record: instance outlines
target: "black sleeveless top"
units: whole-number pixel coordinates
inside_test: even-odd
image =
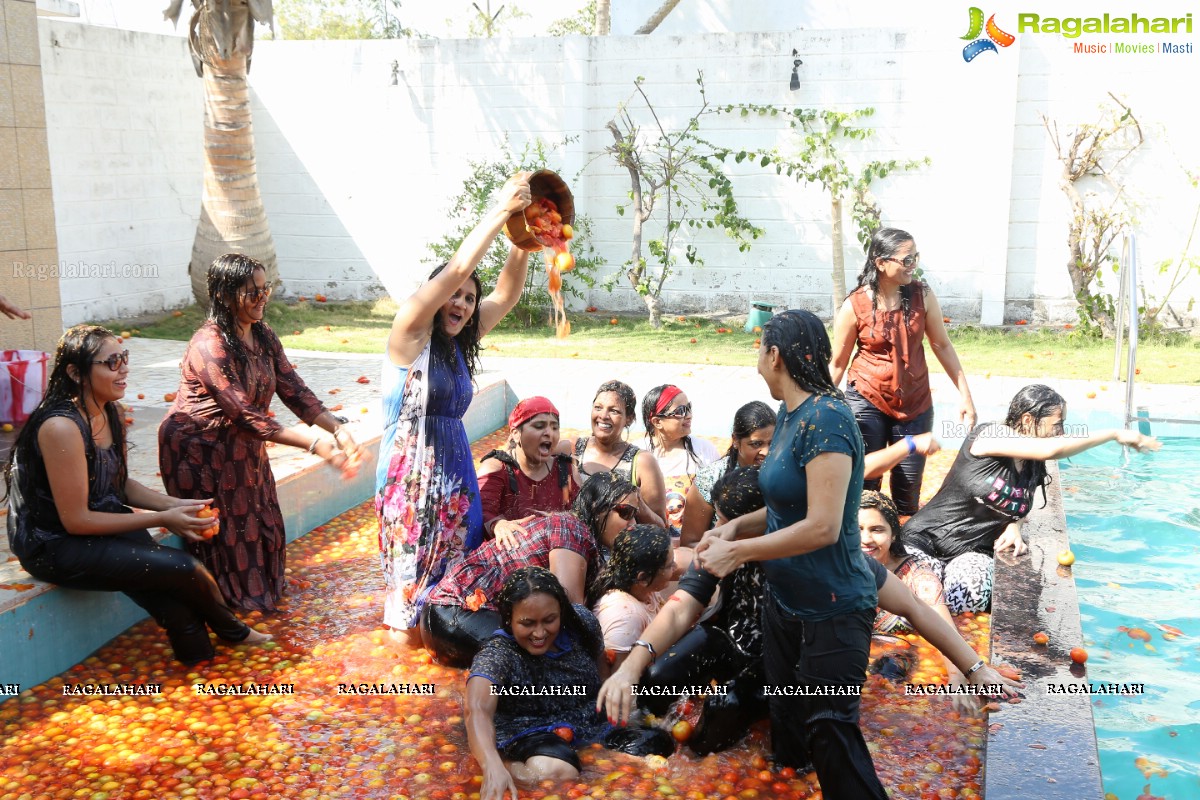
[[[616,465],[609,471],[637,486],[635,457],[641,449],[635,445],[626,443],[626,447],[622,452]],[[574,450],[574,458],[581,474],[586,478],[597,473],[587,473],[583,467],[584,454],[591,437],[577,438]]]
[[[1031,509],[1034,492],[1040,483],[1029,461],[1018,473],[1013,457],[977,456],[970,454],[971,446],[982,432],[992,433],[1003,426],[998,423],[985,423],[975,427],[965,439],[951,468],[937,494],[902,527],[902,541],[945,561],[969,552],[993,554],[993,544],[1009,524],[1025,517]]]
[[[11,552],[22,560],[41,544],[71,535],[64,528],[55,505],[35,430],[32,443],[34,455],[29,464],[19,463],[15,459],[8,501],[7,531]],[[90,510],[112,513],[133,513],[124,504],[125,491],[121,481],[121,455],[115,446],[100,448],[95,445],[88,425],[75,405],[65,404],[50,411],[46,418],[63,417],[72,420],[77,426],[84,441],[88,475],[88,506]],[[107,408],[110,426],[120,424],[115,413]]]

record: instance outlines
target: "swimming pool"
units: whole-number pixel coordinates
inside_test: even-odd
[[[1200,796],[1200,490],[1195,469],[1200,460],[1200,438],[1169,438],[1159,453],[1125,458],[1119,447],[1105,446],[1061,462],[1063,495],[1070,539],[1077,558],[1074,570],[1091,682],[1145,683],[1145,695],[1096,698],[1093,707],[1106,798],[1191,800]]]

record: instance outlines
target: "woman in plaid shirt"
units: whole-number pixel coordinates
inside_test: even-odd
[[[496,600],[506,579],[520,568],[537,566],[549,569],[563,586],[571,603],[583,603],[586,591],[619,533],[633,527],[640,502],[637,489],[628,481],[612,473],[600,473],[586,480],[569,513],[556,513],[533,520],[524,526],[528,533],[510,550],[494,540],[486,542],[449,570],[431,594],[421,619],[423,641],[439,664],[466,668],[483,643],[501,626]]]

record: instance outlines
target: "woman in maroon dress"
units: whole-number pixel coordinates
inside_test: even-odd
[[[159,428],[159,461],[166,493],[180,498],[213,498],[219,513],[219,532],[207,541],[186,543],[189,550],[203,562],[216,579],[229,606],[244,610],[275,611],[284,589],[286,532],[266,449],[267,440],[307,450],[349,474],[357,466],[358,448],[351,437],[293,369],[276,334],[262,319],[270,292],[263,264],[241,254],[225,254],[214,261],[208,271],[209,318],[192,337],[181,364],[182,380],[175,400]],[[267,413],[274,394],[301,420],[330,432],[333,438],[315,437],[285,428]]]

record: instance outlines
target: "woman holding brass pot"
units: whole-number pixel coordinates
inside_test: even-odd
[[[507,180],[495,205],[467,236],[451,260],[435,269],[427,281],[402,303],[391,328],[382,378],[385,423],[377,469],[375,506],[379,518],[381,556],[386,584],[384,622],[403,645],[418,647],[421,643],[418,622],[422,606],[449,566],[482,542],[483,523],[481,504],[470,445],[462,420],[473,396],[473,378],[479,366],[480,339],[517,304],[526,280],[528,252],[513,244],[493,291],[484,299],[476,268],[511,215],[531,204],[529,173],[521,173]]]

